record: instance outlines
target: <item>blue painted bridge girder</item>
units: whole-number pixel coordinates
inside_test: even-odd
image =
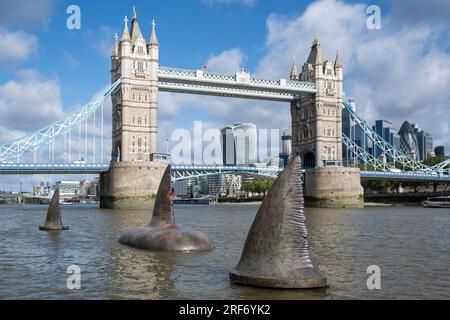
[[[90,163],[0,163],[0,174],[6,175],[29,174],[98,174],[108,171],[110,164]],[[226,166],[172,165],[172,180],[174,181],[216,174],[246,174],[262,176],[274,178],[279,174],[280,170],[275,168],[266,168],[239,166]],[[361,180],[378,180],[411,181],[446,181],[450,182],[450,175],[426,172],[421,173],[413,172],[393,172],[361,171]]]
[[[442,174],[426,172],[422,173],[410,172],[391,172],[387,171],[383,172],[379,171],[361,171],[361,180],[380,180],[403,181],[415,181],[419,182],[423,181],[423,182],[427,181],[432,182],[446,181],[450,182],[450,175],[446,174]]]

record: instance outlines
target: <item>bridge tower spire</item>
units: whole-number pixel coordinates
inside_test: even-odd
[[[299,77],[301,81],[313,81],[316,85],[317,91],[314,95],[307,94],[300,96],[291,103],[292,129],[292,145],[293,153],[301,156],[303,166],[307,169],[306,182],[306,195],[318,199],[330,199],[329,204],[344,205],[358,205],[362,191],[359,180],[359,169],[344,168],[342,161],[342,106],[344,93],[343,88],[343,69],[338,53],[334,62],[329,59],[324,59],[319,39],[314,37],[309,55],[303,66]]]
[[[152,162],[152,154],[156,152],[157,134],[157,103],[158,85],[159,51],[154,22],[152,28],[152,35],[148,44],[142,34],[137,19],[136,9],[133,8],[131,27],[131,35],[128,31],[128,20],[125,16],[125,23],[123,35],[119,45],[116,41],[112,56],[111,67],[111,77],[112,83],[121,78],[121,83],[111,96],[112,102],[112,147],[110,171],[103,178],[105,188],[101,194],[110,199],[102,201],[102,207],[116,207],[111,202],[123,202],[132,199],[136,203],[147,203],[156,192],[160,178],[165,170],[165,165]],[[116,56],[116,46],[119,48]]]
[[[112,65],[112,82],[122,77],[122,83],[117,91],[113,93],[113,138],[112,161],[119,162],[150,161],[150,155],[156,151],[157,128],[156,124],[158,79],[157,74],[159,65],[158,56],[158,46],[148,46],[140,30],[137,20],[136,9],[133,9],[131,28],[131,37],[128,33],[127,24],[125,18],[125,28],[121,43],[121,49],[118,54],[118,63]],[[120,151],[121,158],[118,157]]]
[[[296,59],[294,55],[292,67],[291,69],[290,80],[299,80],[299,73],[297,68]]]
[[[124,29],[122,37],[122,41],[129,41],[131,40],[129,31],[128,30],[128,20],[127,16],[125,16],[124,21]]]

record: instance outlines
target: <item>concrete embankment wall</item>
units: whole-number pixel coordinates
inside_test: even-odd
[[[404,193],[396,194],[398,193],[392,194],[366,194],[364,197],[365,202],[378,203],[401,204],[411,204],[416,205],[421,204],[422,201],[427,200],[427,198],[432,197],[446,196],[450,196],[450,192],[439,192],[435,193],[431,192],[425,193]]]

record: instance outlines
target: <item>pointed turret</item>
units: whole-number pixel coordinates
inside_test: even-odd
[[[116,58],[118,57],[119,47],[119,40],[118,35],[119,34],[115,33],[115,41],[112,52],[111,56],[112,58]]]
[[[335,69],[339,69],[337,68],[343,69],[343,65],[341,63],[339,54],[339,50],[336,51],[336,56],[334,66]]]
[[[128,20],[127,16],[125,16],[124,21],[124,29],[122,37],[122,41],[129,41],[131,40],[129,31],[128,30]]]
[[[297,68],[296,61],[295,57],[294,56],[293,61],[292,67],[291,69],[290,80],[299,80],[299,73]]]
[[[137,16],[135,7],[133,7],[133,12],[131,26],[131,30],[130,35],[131,39],[133,42],[141,36],[141,33],[139,25],[137,20]]]
[[[150,46],[158,46],[158,42],[156,34],[156,30],[155,29],[156,25],[154,20],[152,20],[152,31],[148,44]]]
[[[323,56],[322,51],[320,45],[319,39],[315,36],[312,44],[310,53],[308,58],[307,61],[308,64],[312,64],[313,66],[324,63],[323,62]]]

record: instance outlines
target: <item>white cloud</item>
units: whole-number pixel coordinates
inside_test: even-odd
[[[58,81],[45,79],[35,71],[31,70],[27,70],[19,73],[19,79],[9,81],[0,85],[0,121],[0,127],[13,131],[19,130],[22,131],[30,131],[39,129],[57,120],[61,119],[64,115],[61,104],[60,89]]]
[[[239,4],[250,7],[254,6],[259,1],[257,0],[202,0],[202,2],[210,6],[221,4],[229,5],[232,4]]]
[[[0,67],[4,68],[9,67],[14,64],[23,62],[28,59],[31,55],[35,53],[38,47],[38,40],[36,36],[26,33],[22,31],[16,31],[12,32],[2,28],[0,28]]]
[[[370,31],[366,27],[366,4],[348,4],[342,1],[332,0],[323,0],[312,3],[301,13],[291,16],[270,15],[267,21],[267,35],[265,53],[253,75],[276,79],[288,77],[292,61],[292,56],[296,56],[300,69],[308,55],[314,34],[319,37],[325,58],[334,59],[338,47],[344,67],[344,84],[347,97],[355,97],[360,115],[371,124],[378,118],[389,120],[399,129],[404,120],[417,121],[423,129],[433,134],[436,144],[443,144],[450,147],[448,140],[450,116],[447,111],[450,98],[450,54],[439,47],[446,30],[441,23],[423,22],[405,25],[394,13],[383,15],[383,29]],[[196,110],[207,120],[219,126],[238,121],[247,121],[256,123],[259,128],[289,128],[291,120],[288,105],[267,102],[211,97],[171,95],[160,100],[160,110],[169,106],[163,113],[173,119],[187,108],[191,111]],[[210,57],[208,64],[210,70],[233,73],[246,61],[245,53],[235,48]]]
[[[266,53],[259,63],[257,73],[264,77],[286,78],[289,74],[293,56],[297,57],[297,63],[302,64],[306,59],[309,53],[312,40],[315,34],[319,39],[326,58],[334,58],[337,47],[343,54],[343,62],[347,72],[351,63],[349,53],[356,47],[353,36],[367,33],[365,15],[365,6],[360,4],[348,5],[340,1],[327,0],[312,3],[302,14],[290,17],[273,14],[268,17],[267,24]]]
[[[224,51],[217,55],[211,55],[207,62],[208,70],[226,73],[233,74],[240,70],[242,66],[247,59],[246,55],[242,53],[239,48],[235,48],[228,50]]]
[[[432,133],[435,138],[435,145],[442,143],[450,147],[448,140],[450,116],[447,111],[450,98],[450,54],[439,47],[439,37],[445,36],[445,29],[441,24],[432,22],[403,25],[393,16],[383,14],[383,29],[370,31],[366,27],[366,5],[358,4],[347,4],[343,1],[325,0],[311,3],[302,14],[290,17],[271,15],[267,22],[266,55],[261,59],[256,73],[261,76],[273,78],[284,78],[288,76],[294,54],[300,67],[307,58],[313,34],[319,37],[325,58],[334,59],[338,47],[344,66],[344,85],[347,96],[355,97],[360,115],[370,123],[379,118],[389,120],[399,129],[404,120],[417,121],[423,129]]]

